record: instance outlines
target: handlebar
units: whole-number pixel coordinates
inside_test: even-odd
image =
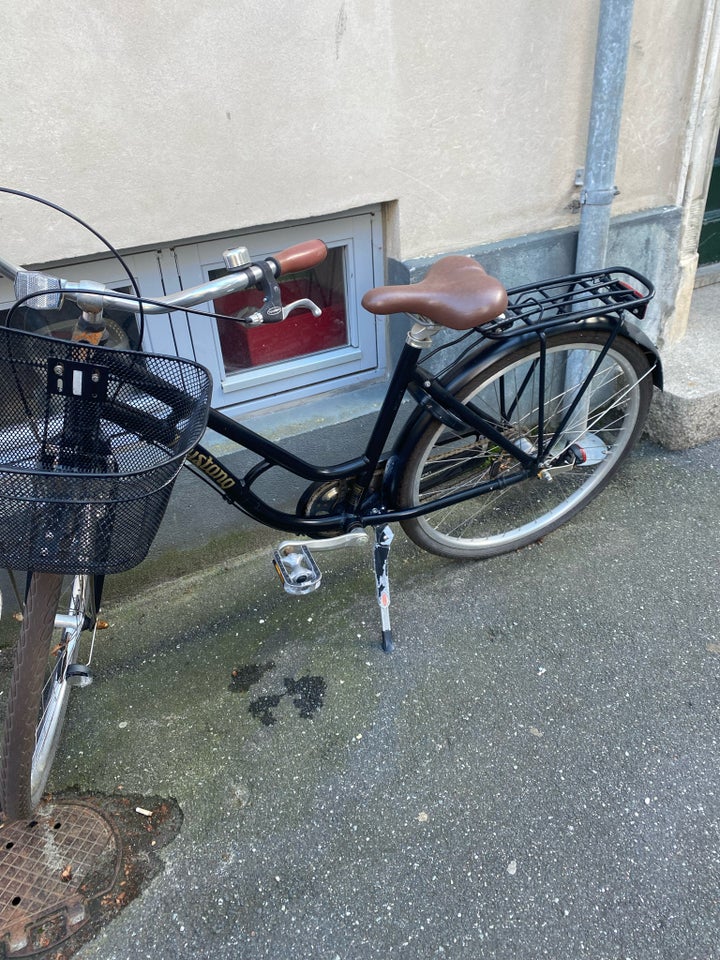
[[[32,305],[39,309],[58,309],[64,296],[76,302],[81,308],[96,311],[100,309],[126,309],[135,298],[131,294],[119,296],[103,292],[109,288],[95,282],[74,282],[57,278],[37,271],[26,271],[0,257],[0,273],[14,281],[16,298],[21,299],[32,295]],[[265,272],[261,265],[250,262],[237,266],[227,250],[224,258],[230,272],[224,276],[170,295],[155,298],[147,302],[143,300],[143,311],[146,315],[167,313],[177,309],[184,309],[265,283]],[[327,246],[320,240],[311,240],[289,247],[265,260],[276,279],[286,273],[306,270],[321,263],[327,255]]]

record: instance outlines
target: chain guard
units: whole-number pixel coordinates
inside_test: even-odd
[[[347,480],[321,481],[313,483],[303,492],[298,502],[296,510],[298,516],[310,518],[317,517],[329,516],[342,511],[342,506],[346,502],[348,491]],[[329,537],[335,535],[331,532],[319,534],[320,537]]]

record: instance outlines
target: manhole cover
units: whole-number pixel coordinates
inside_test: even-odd
[[[73,935],[88,919],[85,904],[109,891],[115,883],[121,860],[121,842],[112,824],[101,814],[84,803],[56,802],[41,806],[34,820],[7,822],[0,831],[0,934],[6,957],[27,957],[49,949]]]

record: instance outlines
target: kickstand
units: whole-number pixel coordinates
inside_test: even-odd
[[[390,598],[388,564],[390,546],[394,536],[390,525],[375,528],[374,561],[374,567],[377,589],[377,597],[381,612],[382,632],[382,647],[384,651],[391,652],[394,648],[389,614]]]

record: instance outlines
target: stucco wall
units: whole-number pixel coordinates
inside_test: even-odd
[[[1,0],[4,54],[1,61],[0,166],[2,183],[44,194],[86,217],[119,247],[137,247],[329,213],[380,201],[398,201],[389,208],[388,252],[402,260],[576,224],[574,173],[583,164],[599,0],[446,0],[306,0],[302,5],[253,0],[238,3],[180,0],[151,5],[139,0],[117,4],[104,0],[79,8],[76,3]],[[681,153],[687,127],[702,2],[636,0],[618,173],[617,214],[676,204],[682,191]],[[2,200],[2,255],[25,263],[86,255],[98,249],[95,239],[43,212]]]

